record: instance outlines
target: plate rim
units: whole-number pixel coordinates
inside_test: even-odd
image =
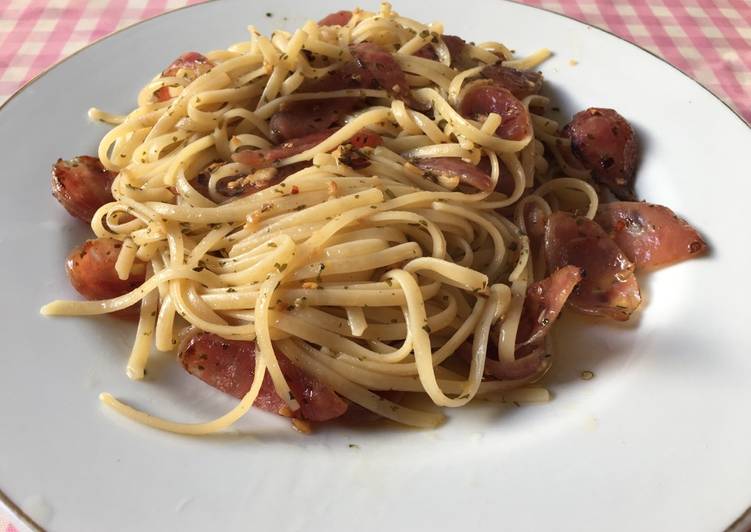
[[[747,128],[751,131],[751,120],[747,120],[740,112],[701,82],[694,78],[681,68],[675,65],[651,50],[637,43],[631,41],[609,30],[546,7],[527,4],[519,0],[495,0],[504,3],[513,4],[534,10],[542,11],[566,19],[590,29],[601,32],[640,50],[676,71],[693,83],[697,85],[726,108]],[[178,12],[212,3],[217,3],[223,0],[204,0],[197,3],[181,6],[140,20],[102,36],[85,45],[48,66],[26,81],[8,96],[0,105],[0,113],[20,94],[69,60],[88,49],[108,39],[142,24]],[[34,531],[45,532],[44,528],[37,523],[0,488],[0,505],[4,504],[19,521]],[[748,507],[739,513],[737,518],[724,528],[722,532],[741,532],[751,527],[751,502]],[[398,3],[403,0],[390,0],[394,3]]]

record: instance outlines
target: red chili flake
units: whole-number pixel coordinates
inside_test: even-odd
[[[293,185],[291,188],[291,194],[298,194],[299,192],[299,188],[297,185]]]

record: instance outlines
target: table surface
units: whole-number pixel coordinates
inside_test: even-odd
[[[751,122],[751,0],[521,0],[527,4],[558,12],[610,31],[655,53],[701,83],[737,111],[747,122]],[[0,102],[4,101],[25,83],[52,65],[84,46],[114,31],[169,10],[200,2],[203,0],[3,0],[0,4]],[[0,500],[0,532],[16,532],[24,528]]]

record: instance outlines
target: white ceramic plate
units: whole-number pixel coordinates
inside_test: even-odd
[[[104,389],[150,411],[186,420],[206,419],[230,407],[231,401],[188,376],[167,356],[157,357],[146,382],[130,382],[123,373],[133,329],[110,319],[44,319],[37,309],[51,298],[75,296],[63,272],[63,257],[88,231],[57,206],[49,191],[49,167],[56,158],[94,152],[105,127],[87,122],[86,111],[92,104],[120,113],[130,109],[140,86],[182,51],[222,48],[245,37],[245,25],[253,23],[266,33],[279,26],[289,29],[343,6],[338,2],[253,1],[229,0],[200,5],[148,21],[106,39],[63,62],[19,93],[0,112],[0,151],[4,189],[0,197],[2,275],[0,397],[0,489],[42,524],[56,531],[103,530],[325,530],[329,531],[438,530],[665,530],[700,531],[725,529],[751,504],[751,384],[751,343],[749,334],[748,231],[742,226],[751,189],[747,176],[751,129],[706,90],[653,56],[606,33],[554,14],[514,4],[479,0],[432,1],[429,10],[407,1],[394,6],[408,16],[445,21],[447,30],[474,40],[501,40],[524,54],[545,45],[557,53],[543,68],[565,114],[590,105],[615,107],[635,124],[645,147],[637,186],[642,197],[668,205],[703,230],[713,248],[712,256],[655,273],[645,282],[649,301],[637,325],[618,328],[568,317],[560,326],[560,356],[548,382],[556,398],[551,404],[518,408],[491,406],[452,413],[450,421],[437,431],[328,429],[305,438],[277,418],[257,412],[242,421],[234,434],[198,439],[171,435],[141,427],[101,408],[96,395]],[[578,378],[581,370],[592,370],[597,377],[585,382]]]

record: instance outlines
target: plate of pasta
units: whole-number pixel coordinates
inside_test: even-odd
[[[2,323],[10,342],[0,379],[0,489],[32,525],[54,529],[274,530],[495,529],[502,523],[518,530],[724,529],[751,504],[751,459],[744,450],[751,430],[742,420],[751,398],[749,340],[741,333],[748,291],[741,278],[750,255],[738,233],[745,193],[741,156],[751,137],[748,125],[707,91],[665,63],[616,37],[555,14],[512,3],[434,3],[428,13],[416,3],[344,5],[226,0],[183,9],[114,34],[61,63],[19,92],[0,111],[0,144],[12,178],[4,195],[2,241],[8,281]]]

